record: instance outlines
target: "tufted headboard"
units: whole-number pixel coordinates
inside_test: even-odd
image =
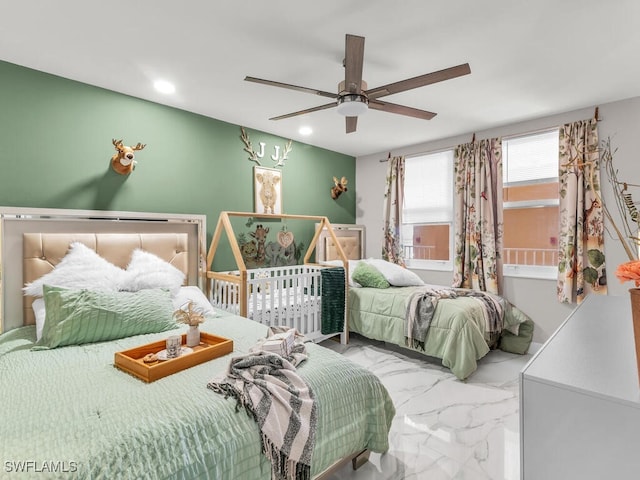
[[[0,207],[0,333],[34,322],[31,306],[32,298],[25,299],[22,289],[26,283],[33,281],[54,268],[64,256],[73,241],[79,241],[93,249],[110,262],[121,267],[127,267],[133,249],[141,248],[157,255],[186,273],[186,284],[202,287],[205,268],[206,236],[206,215],[82,210],[38,209],[14,207]]]
[[[349,224],[331,224],[335,235],[343,251],[349,260],[358,260],[366,257],[364,248],[365,242],[365,227],[361,225]],[[337,251],[333,240],[325,229],[318,238],[316,246],[316,260],[319,262],[338,259]]]
[[[109,262],[121,268],[126,268],[135,249],[141,249],[154,254],[173,265],[188,276],[188,237],[186,233],[164,234],[118,234],[96,233],[24,233],[23,238],[23,282],[27,284],[52,271],[66,254],[71,243],[80,242],[95,251]],[[31,307],[34,297],[24,296],[23,301],[23,317],[25,326],[36,322]]]

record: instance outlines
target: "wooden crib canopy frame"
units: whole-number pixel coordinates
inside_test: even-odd
[[[212,290],[212,279],[221,280],[238,285],[240,297],[240,315],[246,317],[247,313],[248,294],[247,283],[247,270],[230,218],[235,217],[250,217],[277,220],[306,220],[316,222],[315,233],[303,258],[303,265],[315,265],[310,260],[321,233],[326,229],[333,241],[339,258],[343,263],[345,271],[345,324],[343,336],[343,343],[348,343],[348,318],[346,314],[348,297],[348,269],[349,265],[347,257],[334,231],[330,222],[326,216],[286,214],[261,214],[249,212],[242,212],[222,211],[219,216],[207,255],[206,288],[207,295],[211,298]],[[212,271],[212,266],[223,232],[228,239],[239,274]]]

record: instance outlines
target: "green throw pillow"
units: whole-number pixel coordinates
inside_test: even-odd
[[[43,289],[46,312],[46,317],[41,339],[34,345],[33,350],[49,349],[70,345],[75,345],[112,340],[142,334],[162,332],[178,326],[173,318],[173,308],[170,291],[159,289],[146,289],[136,292],[98,291],[69,289],[45,285]]]
[[[352,279],[363,287],[382,288],[389,288],[390,284],[378,269],[368,263],[361,261],[356,266],[352,274]]]
[[[520,355],[527,353],[532,340],[534,328],[534,324],[532,320],[528,319],[519,325],[519,334],[515,335],[507,330],[503,330],[500,340],[500,349],[509,353],[522,354]]]

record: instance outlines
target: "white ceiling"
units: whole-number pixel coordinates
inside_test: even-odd
[[[197,0],[108,0],[20,0],[0,4],[0,59],[32,68],[354,156],[374,153],[640,95],[640,2],[636,0],[417,0],[389,1],[355,0],[273,0],[269,1]],[[346,32],[366,37],[363,77],[370,88],[469,62],[472,74],[384,98],[388,101],[439,113],[434,119],[427,121],[371,110],[359,118],[357,133],[345,134],[344,118],[331,109],[273,122],[267,118],[327,103],[327,98],[243,81],[248,75],[337,93],[337,83],[344,78],[343,59]],[[174,82],[178,91],[170,97],[154,92],[151,82],[161,77]],[[310,137],[302,137],[297,130],[304,124],[315,130]]]

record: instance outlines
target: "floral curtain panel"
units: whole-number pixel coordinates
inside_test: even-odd
[[[455,231],[454,286],[490,292],[499,295],[502,289],[502,260],[501,256],[503,235],[502,192],[502,147],[500,139],[492,138],[461,145],[455,148]]]
[[[557,292],[559,301],[567,303],[580,303],[589,292],[607,294],[604,248],[604,227],[600,188],[599,144],[596,118],[567,124],[560,127],[559,138],[560,161],[559,172],[560,194],[560,222],[558,275]]]
[[[400,229],[402,222],[402,209],[404,197],[404,182],[405,160],[405,156],[396,156],[389,158],[386,182],[384,212],[384,230],[382,252],[382,258],[393,263],[405,266],[400,236]]]

